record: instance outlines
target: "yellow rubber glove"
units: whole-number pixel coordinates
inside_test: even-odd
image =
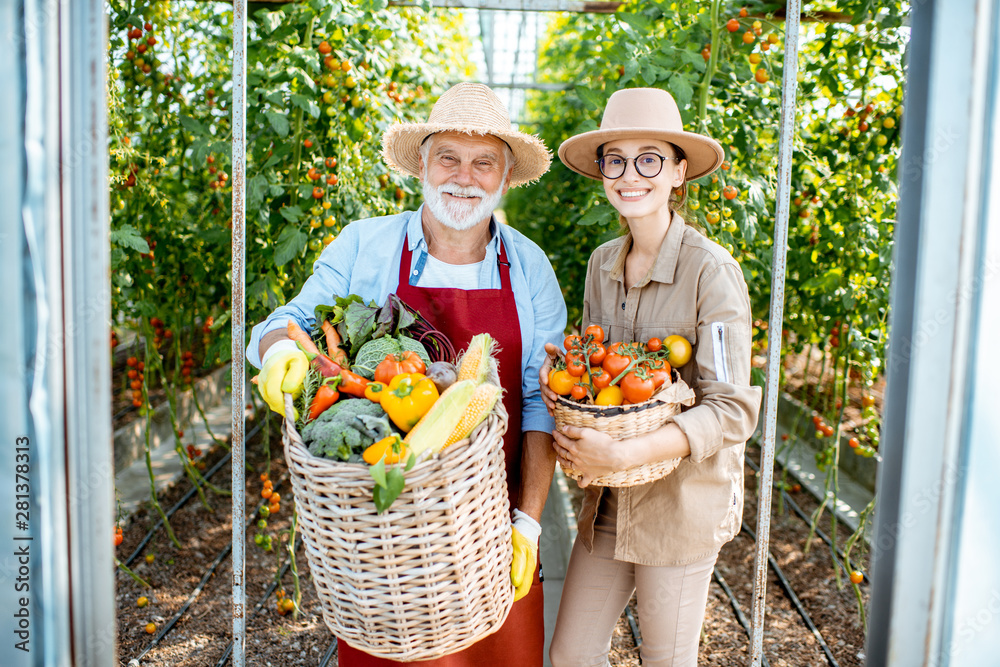
[[[296,349],[278,351],[268,357],[261,370],[257,382],[258,388],[262,397],[271,409],[281,415],[285,414],[283,393],[289,393],[296,397],[301,393],[305,376],[310,362],[303,351]],[[298,419],[297,410],[294,418]]]
[[[540,526],[529,516],[518,510],[514,510],[515,524],[512,528],[512,537],[513,555],[511,573],[511,581],[515,589],[514,601],[516,602],[529,593],[532,584],[537,563],[537,557],[538,547],[537,536],[533,537],[526,536],[516,525],[520,524],[527,532],[535,534],[540,533]]]

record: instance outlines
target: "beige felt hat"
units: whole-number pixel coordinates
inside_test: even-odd
[[[513,129],[508,112],[496,94],[486,85],[466,82],[457,84],[445,92],[433,106],[427,123],[402,123],[394,125],[385,131],[382,140],[382,155],[389,166],[403,173],[419,177],[419,147],[428,136],[437,132],[451,131],[482,135],[493,135],[506,142],[514,153],[515,163],[511,175],[511,188],[536,180],[548,170],[552,155],[539,138]]]
[[[648,138],[659,139],[674,144],[683,150],[688,163],[686,180],[690,181],[709,174],[721,164],[724,158],[723,148],[714,139],[700,134],[684,131],[679,110],[672,96],[667,91],[650,88],[633,88],[615,91],[608,100],[599,129],[571,137],[562,143],[558,151],[559,158],[571,170],[593,179],[603,180],[596,160],[598,147],[614,139],[633,138]]]

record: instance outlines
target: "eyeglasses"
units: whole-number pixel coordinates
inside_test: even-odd
[[[616,179],[621,177],[625,172],[628,160],[632,160],[637,173],[641,176],[647,178],[652,178],[656,176],[662,171],[663,163],[667,160],[674,160],[679,161],[684,158],[674,157],[667,157],[651,152],[647,152],[632,158],[611,154],[596,160],[603,176],[609,179]]]

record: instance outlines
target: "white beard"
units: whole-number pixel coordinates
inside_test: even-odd
[[[460,231],[467,230],[491,215],[501,199],[502,193],[502,185],[494,193],[488,193],[483,189],[475,187],[464,187],[452,184],[446,183],[436,188],[424,180],[422,187],[424,202],[438,221],[450,228]],[[444,192],[453,195],[479,197],[481,201],[476,205],[452,199],[445,203],[443,197]]]

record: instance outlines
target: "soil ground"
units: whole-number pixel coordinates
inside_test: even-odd
[[[118,651],[122,667],[142,654],[140,665],[217,665],[232,636],[230,555],[225,554],[186,612],[154,648],[151,643],[195,593],[210,567],[231,542],[230,497],[208,493],[208,509],[195,496],[173,516],[170,523],[182,546],[176,547],[160,529],[132,565],[134,572],[152,585],[146,589],[120,571],[117,578]],[[256,516],[248,524],[246,548],[247,665],[319,665],[334,640],[324,623],[302,548],[296,552],[301,594],[298,614],[279,615],[274,594],[269,595],[259,613],[254,610],[288,557],[282,536],[287,537],[293,503],[275,419],[271,427],[270,457],[261,437],[247,445],[247,514],[252,517],[263,487],[259,475],[268,468],[276,490],[282,496],[280,513],[269,518],[266,531],[272,535],[273,550],[269,552],[254,543]],[[829,547],[817,539],[805,554],[808,525],[794,514],[778,508],[776,492],[770,532],[770,550],[841,666],[863,665],[864,638],[853,588],[842,574],[839,588]],[[828,664],[817,642],[770,571],[767,589],[764,653],[771,665],[793,667]],[[728,666],[746,663],[749,641],[719,583],[712,583],[703,629],[699,665]],[[723,548],[716,568],[731,588],[746,617],[752,617],[754,541],[742,533]],[[630,624],[623,613],[614,636],[610,660],[615,667],[641,664]],[[124,524],[124,541],[116,553],[123,559],[132,553],[159,516],[143,508]],[[756,475],[748,465],[746,472],[745,522],[753,529],[756,525]],[[165,492],[159,502],[169,509],[189,487],[185,480]],[[225,490],[230,487],[230,468],[225,464],[211,481]],[[802,492],[791,495],[807,514],[817,506],[813,498]],[[220,447],[205,454],[208,469],[226,453]],[[281,589],[294,596],[294,584],[290,571],[280,580]],[[840,525],[837,542],[842,545],[850,532]],[[149,597],[150,605],[140,608],[136,603],[140,596]],[[146,624],[156,623],[155,634],[146,634]],[[829,533],[829,513],[820,524]],[[867,584],[861,584],[862,599],[867,601]],[[747,455],[756,460],[758,452],[751,448]],[[327,664],[337,665],[335,656]]]

